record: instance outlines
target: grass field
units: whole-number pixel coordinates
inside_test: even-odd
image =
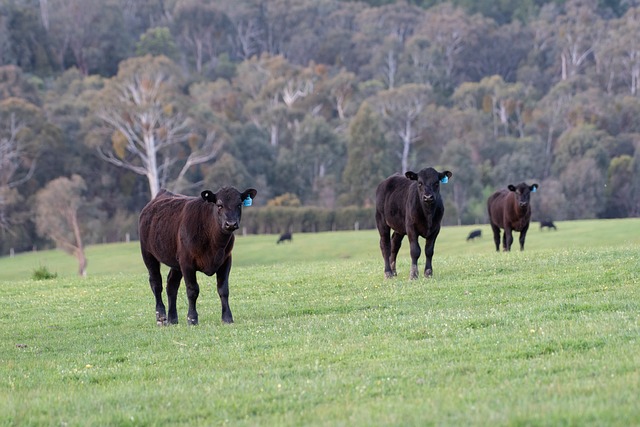
[[[230,303],[236,323],[224,326],[220,320],[220,305],[212,279],[200,275],[199,327],[187,327],[184,284],[178,296],[179,326],[156,327],[153,299],[136,243],[88,247],[89,277],[77,278],[74,258],[55,250],[0,259],[0,425],[231,425],[235,426],[486,425],[640,425],[640,219],[558,222],[558,232],[530,230],[525,252],[495,253],[489,227],[482,224],[483,238],[472,243],[464,240],[472,227],[445,227],[436,243],[434,278],[408,281],[409,262],[407,241],[399,259],[397,279],[385,280],[376,231],[297,234],[291,244],[276,245],[277,236],[239,236],[234,251]],[[33,269],[43,266],[59,275],[55,280],[32,281]]]

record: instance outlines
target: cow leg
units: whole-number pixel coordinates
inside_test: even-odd
[[[217,288],[221,303],[222,311],[222,321],[225,323],[233,323],[233,318],[232,313],[230,309],[228,301],[229,293],[229,286],[228,279],[231,267],[231,256],[229,256],[228,260],[219,268],[216,274],[217,284]]]
[[[187,297],[188,301],[187,325],[198,325],[198,314],[196,308],[196,302],[199,295],[199,286],[196,279],[196,271],[191,268],[184,268],[183,266],[182,270],[185,282]]]
[[[156,321],[159,326],[165,325],[167,321],[165,305],[162,300],[162,277],[160,271],[160,264],[158,260],[149,253],[143,252],[142,256],[149,273],[149,282],[151,290],[154,295],[156,302]]]
[[[169,273],[167,279],[168,312],[168,320],[167,318],[169,324],[178,324],[177,305],[177,295],[180,284],[182,277],[182,272],[176,268],[172,268]]]
[[[522,230],[519,237],[520,249],[522,252],[524,249],[525,239],[528,229],[529,225],[527,224]]]
[[[500,252],[500,227],[496,226],[498,225],[491,224],[492,229],[494,238],[494,242],[496,247],[496,251]]]
[[[508,227],[506,227],[504,233],[504,251],[510,251],[513,241],[512,229]]]
[[[389,261],[390,261],[390,269],[393,276],[397,276],[396,265],[397,256],[401,246],[404,235],[393,231],[391,238],[391,249],[390,253],[391,253]]]
[[[424,272],[424,276],[428,278],[433,275],[432,266],[432,258],[434,254],[435,243],[437,234],[431,238],[428,238],[425,245],[425,249],[426,263]]]
[[[411,266],[409,279],[413,280],[418,278],[418,260],[421,254],[421,249],[419,243],[417,234],[409,235],[411,262]]]
[[[385,224],[378,220],[378,229],[380,236],[380,247],[382,254],[384,262],[384,266],[385,278],[392,278],[394,274],[392,269],[390,265],[391,247],[390,237],[391,229]]]

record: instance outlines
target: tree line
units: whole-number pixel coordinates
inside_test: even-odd
[[[52,241],[76,254],[86,243],[123,240],[126,233],[135,238],[138,211],[162,187],[190,194],[227,185],[258,188],[255,209],[274,212],[253,215],[255,232],[273,232],[274,214],[301,206],[322,216],[318,223],[346,224],[356,208],[371,209],[377,184],[389,174],[431,166],[453,171],[453,178],[442,190],[446,205],[445,224],[486,223],[486,198],[496,189],[524,181],[540,183],[540,190],[533,199],[534,218],[571,219],[639,216],[640,208],[640,8],[636,1],[590,0],[501,2],[437,1],[244,0],[0,0],[0,254],[50,245]]]

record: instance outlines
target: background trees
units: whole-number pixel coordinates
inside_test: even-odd
[[[87,223],[85,218],[81,218],[81,210],[84,204],[83,193],[86,188],[84,180],[78,175],[73,175],[70,179],[65,177],[57,178],[51,181],[41,190],[36,194],[36,222],[38,233],[53,240],[57,247],[77,258],[79,268],[78,273],[82,276],[86,275],[87,261],[84,251],[83,234],[81,230]]]
[[[234,0],[106,0],[0,0],[0,191],[1,251],[23,250],[50,242],[36,232],[35,194],[57,178],[79,175],[87,185],[82,194],[93,208],[83,221],[100,218],[85,236],[88,242],[122,239],[127,233],[136,238],[136,214],[161,185],[189,193],[224,185],[253,186],[261,191],[257,206],[293,198],[307,207],[371,206],[377,182],[392,173],[429,166],[453,170],[455,179],[444,189],[448,224],[484,222],[486,196],[498,187],[526,180],[540,183],[534,216],[557,219],[640,215],[640,93],[640,36],[637,30],[640,7],[633,2],[591,0],[503,2],[443,1],[415,2],[395,1],[345,2],[337,0]]]

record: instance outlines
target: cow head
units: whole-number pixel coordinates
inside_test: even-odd
[[[529,206],[530,198],[530,193],[534,192],[538,189],[538,184],[534,184],[529,186],[525,183],[521,183],[516,186],[512,185],[508,185],[508,189],[515,194],[518,205],[521,209],[525,209]]]
[[[201,194],[202,199],[207,202],[215,204],[215,218],[221,230],[230,233],[238,229],[241,216],[241,208],[244,202],[248,200],[252,200],[258,192],[254,189],[248,189],[241,193],[233,187],[223,187],[216,194],[209,190],[205,190]]]
[[[441,182],[445,184],[452,175],[450,171],[439,172],[432,168],[425,168],[416,173],[408,170],[405,175],[408,179],[417,181],[417,185],[419,196],[421,201],[427,204],[431,204],[435,202],[439,196],[439,187]]]

